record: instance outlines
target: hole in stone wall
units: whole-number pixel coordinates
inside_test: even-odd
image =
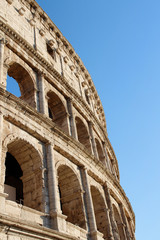
[[[86,229],[85,219],[84,215],[83,204],[80,185],[76,175],[75,174],[68,166],[59,166],[58,173],[58,185],[59,189],[60,201],[62,212],[63,214],[67,216],[67,221],[82,228]]]
[[[55,123],[61,128],[64,132],[69,133],[67,117],[67,114],[66,109],[60,98],[53,92],[48,92],[47,96],[48,98],[48,112],[49,116],[53,121]]]
[[[5,164],[6,168],[5,183],[6,184],[5,188],[8,189],[8,195],[9,193],[8,199],[11,200],[15,201],[19,203],[23,203],[23,184],[21,178],[23,174],[23,173],[19,164],[15,158],[8,152],[7,151]]]
[[[35,100],[35,94],[34,83],[30,75],[24,67],[17,63],[14,63],[10,65],[8,70],[7,85],[7,90],[16,96],[19,97],[33,107],[37,106],[36,105]],[[18,88],[17,86],[18,83]],[[19,86],[19,91],[18,89]]]
[[[115,219],[117,226],[120,238],[120,240],[126,239],[125,238],[123,229],[121,217],[115,205],[113,204],[114,219]]]
[[[39,211],[43,211],[42,187],[42,164],[40,156],[36,149],[26,141],[20,139],[16,139],[16,140],[8,144],[7,149],[8,147],[8,152],[6,155],[6,159],[5,164],[6,168],[5,185],[5,193],[7,193],[11,196],[7,199],[13,201],[17,201],[18,203],[22,203],[21,198],[23,201],[23,205],[32,208]]]
[[[90,153],[91,151],[91,146],[89,138],[89,135],[86,127],[83,122],[80,118],[77,117],[75,118],[77,131],[78,137],[79,142],[83,144],[88,150]]]
[[[7,91],[11,93],[17,97],[20,97],[21,95],[20,89],[18,84],[16,80],[15,79],[11,77],[7,74]]]
[[[108,233],[109,224],[107,220],[107,213],[106,206],[104,202],[104,200],[101,194],[97,188],[93,186],[91,186],[91,192],[92,198],[94,209],[96,221],[98,231],[104,234],[103,238],[106,240],[110,237]]]
[[[95,139],[97,150],[99,159],[103,164],[104,162],[104,156],[102,148],[99,141],[97,140],[99,139]]]

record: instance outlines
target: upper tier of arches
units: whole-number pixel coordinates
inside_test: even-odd
[[[27,0],[25,1],[10,1],[10,5],[6,0],[4,3],[0,3],[0,10],[1,8],[1,4],[5,4],[6,14],[12,14],[18,19],[23,17],[23,21],[18,21],[15,26],[14,21],[10,20],[9,16],[5,16],[3,12],[0,12],[4,17],[8,19],[8,23],[13,29],[17,28],[17,34],[23,38],[23,41],[29,45],[28,50],[31,45],[36,52],[43,61],[43,64],[45,61],[44,67],[48,66],[51,70],[52,66],[54,66],[54,68],[65,81],[81,96],[83,100],[91,111],[95,114],[102,126],[106,129],[106,124],[104,110],[97,92],[91,77],[79,56],[76,53],[74,49],[60,31],[43,10],[35,1]],[[27,34],[21,30],[23,29],[27,29]],[[35,37],[33,33],[35,27]]]
[[[19,87],[21,95],[20,98],[29,105],[34,108],[38,111],[43,113],[47,117],[53,121],[64,133],[71,136],[77,140],[84,148],[87,151],[103,164],[103,167],[107,169],[115,176],[117,180],[119,179],[118,164],[115,169],[116,161],[109,148],[104,145],[105,138],[105,134],[100,133],[96,127],[92,123],[92,118],[90,118],[83,111],[83,109],[79,109],[74,103],[74,99],[70,100],[69,96],[64,95],[56,86],[51,86],[45,78],[43,78],[43,89],[40,88],[42,77],[30,67],[26,64],[22,65],[23,63],[22,59],[18,58],[13,61],[12,57],[15,58],[14,53],[9,61],[8,59],[5,67],[6,81],[6,88],[10,83],[11,79],[9,77],[17,83]],[[43,112],[42,109],[42,104],[43,106]],[[11,87],[14,88],[14,85]],[[11,91],[12,94],[12,88]]]

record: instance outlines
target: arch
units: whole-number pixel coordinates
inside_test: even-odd
[[[109,239],[109,231],[107,230],[109,226],[109,224],[107,218],[107,211],[105,203],[103,198],[100,192],[95,186],[91,186],[91,192],[94,209],[95,217],[96,218],[97,230],[102,233],[103,233],[104,236],[102,237],[105,239]]]
[[[15,172],[17,168],[18,169],[15,165],[16,165],[16,161],[19,166],[19,172],[21,169],[21,178],[23,185],[23,201],[25,206],[41,211],[43,211],[42,190],[43,183],[42,176],[42,160],[40,155],[38,151],[28,142],[15,136],[16,135],[11,135],[7,137],[3,143],[4,147],[6,147],[6,159],[5,163],[6,167],[6,172],[12,168],[13,168],[10,174],[9,172],[9,178],[12,179],[16,176],[15,175],[14,170]],[[7,180],[8,176],[6,174],[5,179],[5,184],[9,183],[9,186],[11,186],[11,182]],[[8,159],[7,156],[9,153],[10,157]]]
[[[82,192],[80,184],[78,178],[71,168],[66,165],[60,165],[58,168],[57,172],[58,178],[58,184],[60,196],[60,201],[61,205],[62,213],[67,216],[67,221],[73,223],[71,224],[77,225],[82,228],[86,229],[86,223],[85,219],[83,202],[82,197]]]
[[[95,139],[96,145],[99,159],[103,164],[104,162],[104,154],[100,143],[98,139],[96,137]]]
[[[28,71],[20,64],[16,62],[12,62],[9,64],[8,73],[9,77],[13,78],[18,83],[20,90],[21,94],[20,98],[26,102],[31,106],[35,108],[36,106],[35,95],[35,91],[36,87],[33,79]],[[8,80],[9,82],[9,79]]]
[[[50,118],[52,118],[53,122],[57,124],[62,130],[68,134],[69,133],[67,117],[67,112],[65,107],[62,101],[57,94],[51,91],[50,90],[47,94],[48,100],[48,113]]]
[[[123,227],[123,225],[121,217],[116,206],[113,204],[114,219],[115,219],[118,229],[120,240],[124,240],[125,238]]]
[[[78,141],[84,145],[88,150],[91,154],[91,145],[89,135],[86,127],[82,120],[78,117],[75,118],[77,133],[78,137]]]

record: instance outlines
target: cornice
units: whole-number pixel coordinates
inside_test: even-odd
[[[12,216],[11,218],[10,216],[1,213],[0,222],[0,230],[4,231],[5,234],[5,230],[7,234],[16,234],[20,235],[22,234],[22,230],[23,228],[24,236],[29,235],[32,239],[36,237],[37,240],[39,236],[40,239],[45,239],[47,235],[48,240],[49,239],[53,239],[53,236],[55,239],[64,240],[69,240],[67,239],[75,240],[78,238],[74,237],[73,237],[66,233],[62,233],[58,231],[48,228],[42,226],[38,224],[34,224],[30,222],[23,220],[22,220],[19,218],[17,222],[17,218]],[[43,216],[45,214],[40,212],[38,212]],[[3,228],[4,225],[4,230]],[[36,232],[36,236],[35,234]]]

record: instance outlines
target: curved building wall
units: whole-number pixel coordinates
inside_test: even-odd
[[[119,182],[119,171],[116,157],[107,135],[105,117],[102,105],[92,80],[81,60],[72,47],[59,30],[35,1],[31,0],[0,0],[0,7],[0,216],[0,238],[5,239],[33,239],[110,239],[115,240],[128,239],[135,239],[135,217],[131,206]],[[17,83],[21,92],[19,98],[6,90],[11,78]]]

